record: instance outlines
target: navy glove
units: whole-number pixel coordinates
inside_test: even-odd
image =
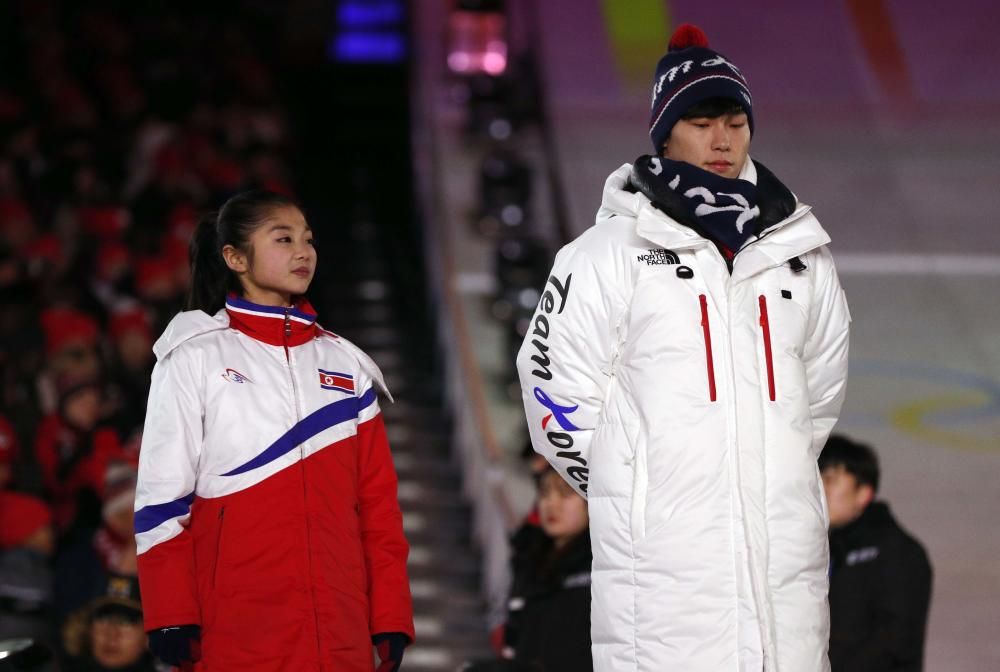
[[[371,637],[381,663],[375,672],[398,672],[402,660],[404,651],[410,640],[407,634],[392,632],[377,634]]]
[[[200,625],[182,625],[162,628],[148,632],[149,640],[148,647],[155,657],[167,664],[176,667],[181,667],[199,661],[201,657],[200,643],[201,631]]]

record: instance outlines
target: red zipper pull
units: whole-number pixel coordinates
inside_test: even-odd
[[[701,310],[701,323],[705,345],[710,401],[715,402],[717,398],[713,356],[711,340],[709,319],[706,295],[702,294],[699,298]]]
[[[768,388],[770,401],[775,401],[776,397],[771,338],[770,332],[766,298],[763,294],[759,296],[760,318],[760,325],[762,330],[764,345],[766,365],[768,381]]]

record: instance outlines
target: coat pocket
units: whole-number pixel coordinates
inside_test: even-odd
[[[211,582],[211,587],[214,589],[217,583],[219,567],[222,550],[222,542],[225,519],[225,506],[222,506],[219,511],[215,547],[215,552],[212,565]]]
[[[825,529],[829,529],[830,525],[828,504],[821,471],[817,462],[815,468],[816,477],[815,484],[815,490],[819,504]]]
[[[358,545],[357,549],[359,561],[359,571],[360,583],[364,594],[367,595],[369,591],[369,580],[367,558],[363,541],[364,537],[361,531],[361,505],[358,501],[353,508],[357,519],[357,538],[363,540]]]
[[[630,513],[630,524],[633,541],[640,541],[645,537],[646,529],[646,508],[648,484],[648,472],[646,442],[642,438],[642,434],[637,427],[626,427],[626,433],[627,437],[634,450],[632,461],[633,471],[633,477]]]

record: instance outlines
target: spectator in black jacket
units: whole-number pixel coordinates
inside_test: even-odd
[[[508,604],[508,618],[505,631],[506,655],[541,672],[586,672],[592,669],[590,628],[591,578],[592,555],[588,530],[589,520],[586,501],[550,467],[538,476],[539,488],[538,505],[539,527],[525,525],[513,539],[513,583]]]
[[[898,525],[884,502],[874,500],[879,485],[879,465],[875,452],[868,446],[834,434],[828,441],[819,459],[829,509],[831,558],[830,579],[831,639],[829,652],[833,672],[920,672],[923,668],[923,654],[933,572],[924,548]]]
[[[154,661],[147,647],[147,636],[143,629],[142,615],[138,579],[133,576],[108,576],[104,593],[74,615],[63,627],[64,647],[69,656],[64,662],[62,669],[66,672],[156,672]]]

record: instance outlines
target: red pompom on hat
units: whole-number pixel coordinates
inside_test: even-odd
[[[52,516],[50,509],[42,500],[23,494],[3,490],[0,494],[0,549],[5,549],[21,545],[42,527],[51,524]]]
[[[100,334],[99,326],[96,320],[87,314],[71,308],[50,308],[41,312],[40,320],[45,336],[46,354],[53,355],[70,345],[79,343],[89,346],[96,345]]]
[[[668,51],[674,51],[683,49],[694,46],[704,48],[708,48],[709,44],[708,39],[704,32],[698,27],[692,24],[685,23],[679,26],[675,31],[668,45]]]

